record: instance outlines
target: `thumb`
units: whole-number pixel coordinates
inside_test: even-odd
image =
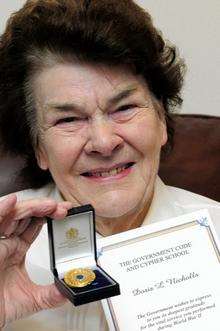
[[[54,284],[51,285],[45,286],[40,286],[40,290],[39,288],[37,292],[37,295],[39,303],[40,309],[44,309],[55,308],[60,306],[64,304],[67,300],[60,292]]]

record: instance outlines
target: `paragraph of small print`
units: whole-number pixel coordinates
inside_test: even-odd
[[[149,311],[145,313],[137,315],[138,322],[141,322],[139,330],[149,330],[154,331],[173,330],[177,329],[181,325],[186,325],[194,321],[202,318],[206,314],[214,309],[215,309],[215,304],[213,301],[211,293],[200,297],[191,298],[188,300],[179,302],[175,304],[156,310]]]

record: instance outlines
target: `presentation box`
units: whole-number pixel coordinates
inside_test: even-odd
[[[91,204],[70,209],[66,218],[62,220],[55,220],[47,218],[49,240],[51,269],[54,276],[55,283],[61,293],[65,296],[76,306],[99,300],[120,294],[119,284],[100,266],[97,263],[96,237],[95,232],[95,212]],[[66,275],[72,273],[67,277],[69,284],[65,280]]]

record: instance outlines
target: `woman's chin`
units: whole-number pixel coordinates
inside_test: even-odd
[[[130,198],[129,197],[127,193],[126,195],[122,196],[119,195],[115,196],[111,196],[105,199],[101,199],[101,201],[96,201],[93,205],[95,209],[96,216],[102,218],[114,218],[116,219],[124,216],[131,215],[134,210],[137,210],[138,206],[140,206],[140,199]]]

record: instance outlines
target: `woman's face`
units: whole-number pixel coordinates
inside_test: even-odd
[[[133,74],[126,66],[113,67],[102,65],[71,63],[61,63],[42,71],[33,79],[33,87],[37,110],[39,129],[39,145],[36,151],[39,165],[42,169],[49,169],[60,191],[65,199],[71,201],[76,205],[89,203],[94,206],[97,216],[107,218],[114,218],[126,215],[130,215],[145,206],[152,198],[155,179],[157,173],[161,146],[165,144],[167,139],[165,124],[155,109],[156,105],[143,78]]]

